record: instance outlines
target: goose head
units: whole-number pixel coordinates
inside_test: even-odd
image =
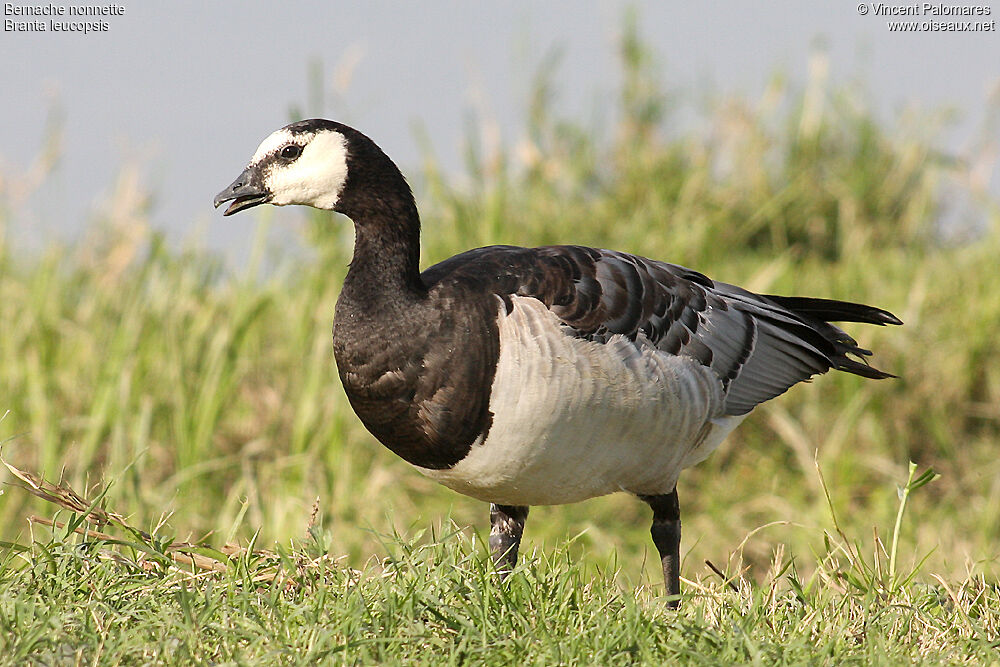
[[[262,204],[283,205],[305,205],[328,210],[337,210],[348,179],[349,146],[356,136],[364,137],[350,128],[329,120],[311,119],[290,124],[272,133],[259,146],[242,173],[213,199],[216,207],[231,202],[224,212],[226,216]]]

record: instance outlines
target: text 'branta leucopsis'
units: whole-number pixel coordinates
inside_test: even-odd
[[[870,354],[830,321],[901,324],[890,312],[864,305],[823,299],[758,295],[682,267],[620,252],[576,246],[521,247],[495,246],[466,251],[421,272],[418,265],[420,221],[411,191],[396,165],[366,135],[337,122],[315,119],[292,123],[265,138],[240,176],[214,199],[217,206],[230,201],[225,216],[261,204],[310,206],[340,212],[355,222],[355,250],[336,308],[333,335],[335,358],[345,391],[360,420],[380,442],[427,475],[463,494],[491,503],[491,549],[501,573],[513,568],[529,506],[574,502],[622,490],[637,495],[653,508],[652,537],[661,557],[667,591],[675,605],[679,588],[680,510],[675,487],[680,471],[706,458],[755,406],[781,394],[793,385],[832,368],[875,379],[892,377],[857,359]]]

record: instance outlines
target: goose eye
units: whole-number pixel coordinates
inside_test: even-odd
[[[281,149],[280,156],[285,159],[293,160],[300,156],[302,151],[302,147],[294,144],[290,144]]]

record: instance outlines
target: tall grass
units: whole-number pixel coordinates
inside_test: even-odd
[[[558,115],[551,78],[541,77],[528,114],[528,132],[509,152],[490,153],[470,139],[468,169],[460,180],[444,174],[430,155],[420,172],[409,168],[423,214],[425,265],[480,244],[580,243],[620,249],[696,267],[712,277],[756,290],[862,301],[890,309],[907,323],[901,328],[848,327],[898,381],[873,382],[840,373],[822,377],[762,407],[716,455],[682,477],[679,490],[685,520],[685,577],[702,572],[705,559],[763,578],[779,548],[798,555],[821,550],[830,507],[814,466],[815,452],[843,530],[857,536],[894,522],[898,505],[893,485],[906,483],[908,460],[941,471],[941,479],[912,501],[899,533],[913,549],[898,558],[915,562],[929,552],[926,570],[963,579],[970,569],[996,579],[1000,520],[1000,366],[995,362],[1000,311],[996,258],[1000,253],[998,214],[970,162],[943,156],[935,146],[943,123],[933,115],[904,116],[882,125],[857,89],[829,84],[819,55],[804,89],[777,78],[756,98],[718,97],[694,109],[703,120],[695,129],[675,130],[671,114],[675,106],[639,41],[627,35],[622,50],[626,76],[615,127],[599,132]],[[337,381],[329,337],[333,308],[350,254],[349,223],[325,214],[310,214],[303,240],[309,260],[294,252],[272,253],[274,271],[257,271],[262,246],[246,271],[227,272],[209,251],[173,249],[143,223],[141,196],[94,225],[89,241],[78,248],[55,244],[27,258],[0,238],[0,408],[10,412],[0,426],[4,458],[80,487],[111,482],[105,500],[148,528],[167,515],[170,529],[182,535],[281,541],[303,533],[317,496],[329,549],[358,566],[387,549],[377,536],[395,530],[404,535],[451,520],[483,531],[488,508],[429,483],[376,443],[355,418]],[[606,564],[616,550],[625,581],[657,583],[644,506],[625,496],[533,512],[526,534],[528,549],[573,540],[568,550],[588,568]],[[983,215],[972,239],[944,242],[947,196],[970,200]],[[34,500],[9,492],[0,497],[0,538],[23,537]],[[18,224],[19,209],[10,194],[0,207],[0,228]],[[266,213],[260,214],[257,233],[265,239]]]

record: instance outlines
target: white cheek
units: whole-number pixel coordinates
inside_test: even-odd
[[[324,209],[334,209],[347,178],[347,156],[344,136],[334,133],[323,133],[315,136],[306,146],[301,156],[289,165],[274,165],[266,179],[266,184],[272,195],[271,203],[278,206],[299,204]]]

